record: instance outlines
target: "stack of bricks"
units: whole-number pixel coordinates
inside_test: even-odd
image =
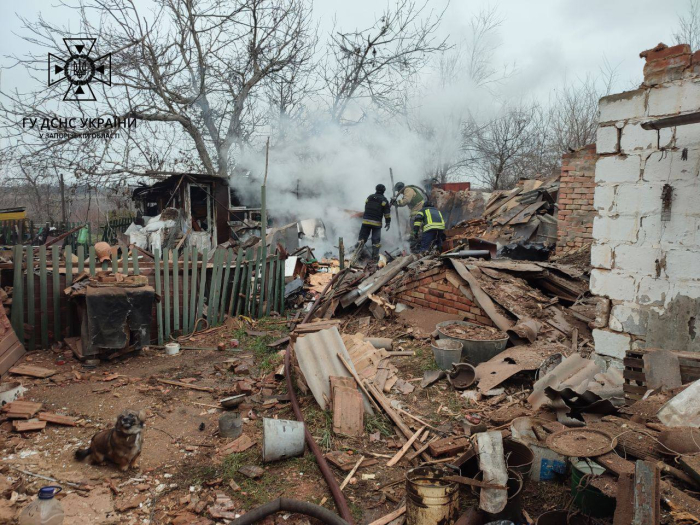
[[[593,220],[595,216],[594,200],[595,184],[595,168],[598,157],[595,144],[591,144],[571,153],[564,154],[562,158],[562,165],[558,198],[557,255],[565,254],[592,243],[592,236]]]
[[[484,325],[492,326],[492,321],[486,315],[479,306],[466,297],[462,292],[451,284],[447,278],[447,268],[439,267],[417,275],[401,283],[394,293],[397,301],[415,307],[422,307],[450,314],[464,316],[465,320]]]
[[[655,86],[666,82],[678,80],[685,78],[697,77],[700,72],[700,51],[692,53],[689,45],[681,44],[670,47],[660,42],[656,47],[640,53],[640,57],[645,59],[643,86]]]

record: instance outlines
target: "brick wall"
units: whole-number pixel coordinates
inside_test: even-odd
[[[492,322],[479,307],[451,284],[447,278],[447,269],[438,267],[409,278],[403,281],[395,291],[395,297],[397,301],[416,307],[422,307],[454,315],[463,315],[467,321],[491,326]]]
[[[594,201],[595,183],[595,166],[598,157],[595,144],[591,144],[571,153],[563,154],[559,191],[558,196],[558,225],[556,254],[562,254],[577,249],[586,244],[591,244],[593,240],[592,235],[593,220],[595,215]]]
[[[662,348],[675,351],[700,351],[700,204],[700,123],[646,130],[643,123],[669,117],[700,112],[700,62],[687,45],[668,47],[661,45],[641,54],[646,59],[644,84],[639,89],[603,97],[599,102],[600,120],[597,135],[597,151],[595,203],[597,214],[594,221],[590,288],[592,293],[608,300],[593,332],[597,359],[601,364],[621,367],[627,351],[648,348]]]

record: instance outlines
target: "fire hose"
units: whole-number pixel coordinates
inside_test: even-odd
[[[283,511],[301,514],[315,518],[328,525],[348,525],[348,522],[344,520],[331,511],[321,506],[307,502],[285,498],[279,498],[247,512],[242,516],[232,522],[233,525],[249,525],[257,522],[277,512]]]

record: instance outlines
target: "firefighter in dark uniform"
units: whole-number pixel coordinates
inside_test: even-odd
[[[384,219],[386,230],[389,230],[391,221],[390,212],[391,207],[389,202],[384,195],[386,189],[383,184],[378,184],[375,189],[376,193],[369,196],[366,200],[361,229],[359,234],[358,241],[365,241],[366,245],[371,233],[372,251],[372,259],[378,259],[381,245],[381,235],[382,217]]]
[[[428,251],[434,248],[441,252],[442,245],[445,238],[445,222],[441,212],[430,203],[426,201],[421,211],[415,216],[414,225],[414,236],[417,237],[422,232],[420,248],[422,252]]]

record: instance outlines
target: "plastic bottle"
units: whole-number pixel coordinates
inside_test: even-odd
[[[24,508],[19,517],[19,525],[62,525],[64,518],[64,512],[61,503],[53,497],[63,489],[54,485],[40,488],[37,499]]]

